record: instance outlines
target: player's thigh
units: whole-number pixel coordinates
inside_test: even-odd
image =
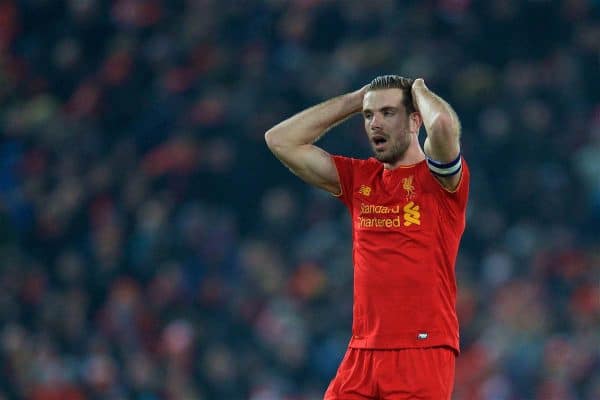
[[[372,351],[348,348],[335,376],[326,391],[324,396],[324,400],[374,400],[377,394],[375,384],[372,379]]]
[[[454,383],[456,355],[452,349],[445,347],[430,348],[399,350],[386,355],[386,359],[382,362],[380,371],[387,371],[380,374],[379,387],[382,400],[417,400],[450,400]]]

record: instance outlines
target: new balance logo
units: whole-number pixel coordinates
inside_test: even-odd
[[[370,196],[371,192],[371,187],[365,185],[361,185],[359,189],[359,193],[367,197]]]
[[[404,214],[404,226],[409,226],[413,224],[420,225],[420,217],[419,206],[412,201],[408,202],[403,208]]]

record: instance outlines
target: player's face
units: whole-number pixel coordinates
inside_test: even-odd
[[[404,154],[410,145],[411,139],[411,134],[409,124],[409,117],[403,104],[403,94],[402,89],[383,89],[370,91],[365,94],[363,101],[363,114],[365,127],[375,158],[384,163],[393,163],[399,160]]]

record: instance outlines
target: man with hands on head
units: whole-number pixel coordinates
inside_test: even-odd
[[[265,135],[267,145],[279,160],[303,180],[336,196],[347,206],[352,222],[354,281],[353,326],[348,349],[325,394],[325,399],[450,399],[454,381],[455,358],[459,351],[458,322],[455,309],[456,295],[455,262],[460,240],[465,227],[465,215],[469,186],[469,171],[460,151],[460,123],[456,114],[448,103],[429,90],[422,79],[414,80],[395,75],[378,76],[369,84],[356,91],[334,98],[300,112],[271,128]],[[357,112],[362,112],[366,134],[374,153],[372,158],[364,160],[330,154],[314,144],[328,130]],[[425,125],[426,137],[422,149],[418,137],[421,124]]]

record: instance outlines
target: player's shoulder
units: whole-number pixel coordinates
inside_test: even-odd
[[[337,165],[342,164],[346,165],[353,168],[365,169],[372,169],[383,168],[383,164],[374,158],[372,157],[364,159],[338,155],[332,155],[333,159]]]
[[[364,168],[373,169],[383,169],[384,167],[383,163],[379,161],[376,158],[372,157],[368,157],[370,158],[362,159],[357,159],[357,165],[358,165]]]

